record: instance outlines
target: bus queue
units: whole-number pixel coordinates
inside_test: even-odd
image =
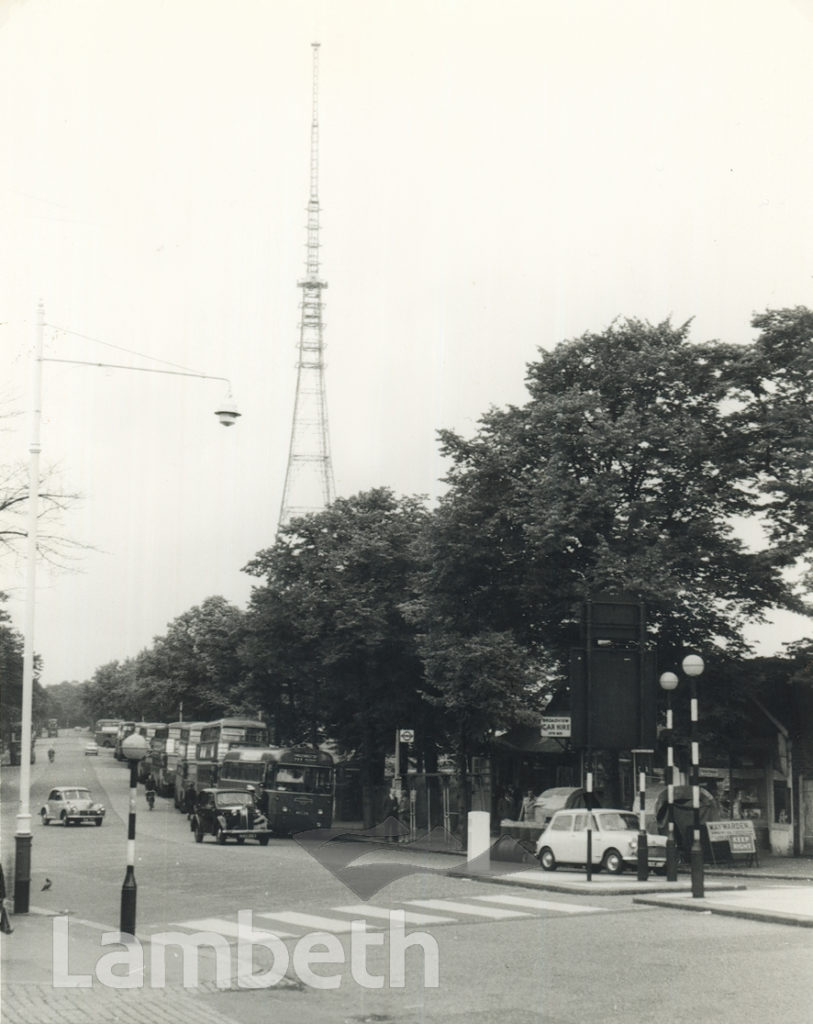
[[[252,789],[258,807],[267,818],[273,833],[282,836],[305,830],[330,827],[332,823],[335,785],[335,763],[330,753],[309,745],[282,747],[270,745],[267,725],[255,718],[233,717],[207,722],[116,722],[118,730],[114,738],[115,757],[123,761],[122,743],[135,731],[149,740],[149,751],[139,766],[139,781],[150,784],[160,796],[172,798],[176,809],[189,813],[202,789]]]

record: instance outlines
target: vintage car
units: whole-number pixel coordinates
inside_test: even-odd
[[[77,786],[60,786],[51,790],[46,803],[41,808],[40,815],[42,824],[46,826],[53,820],[60,820],[65,826],[91,821],[97,826],[101,826],[105,815],[104,805],[94,801],[88,788]]]
[[[595,809],[591,812],[576,808],[556,811],[536,843],[536,855],[543,869],[551,872],[560,864],[585,865],[587,859],[586,844],[588,817],[591,830],[591,864],[612,873],[621,873],[626,866],[633,867],[637,865],[639,820],[634,812],[616,809]],[[664,871],[666,860],[666,837],[647,833],[648,866],[656,871]]]
[[[249,790],[204,788],[199,792],[190,819],[190,827],[194,834],[196,842],[202,842],[205,835],[213,835],[219,844],[224,844],[227,838],[233,837],[240,845],[248,838],[257,839],[261,846],[267,845],[272,834],[267,819],[256,805],[253,792]]]
[[[85,756],[98,756],[99,748],[95,741],[90,743],[86,744],[84,752]]]

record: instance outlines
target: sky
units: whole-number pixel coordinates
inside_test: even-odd
[[[348,496],[378,486],[437,499],[445,470],[435,439],[438,428],[472,434],[486,409],[525,402],[525,367],[543,350],[624,317],[692,323],[691,339],[749,342],[754,311],[813,303],[813,75],[813,0],[338,0],[0,0],[0,328],[2,465],[28,464],[31,361],[38,301],[45,305],[45,356],[169,368],[169,364],[228,379],[242,419],[225,431],[212,414],[227,392],[220,381],[44,363],[41,462],[65,490],[83,497],[63,518],[63,533],[87,547],[70,573],[38,567],[34,637],[45,685],[87,679],[104,663],[136,656],[177,617],[216,593],[245,608],[253,582],[241,568],[275,539],[293,411],[310,162],[312,42],[320,42],[319,183],[329,430],[337,494]],[[811,634],[806,620],[783,614],[750,634],[761,654]],[[16,628],[24,626],[25,564],[22,558],[0,563],[0,583]]]

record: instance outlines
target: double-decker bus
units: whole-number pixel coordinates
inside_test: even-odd
[[[47,720],[47,735],[49,738],[54,737],[58,737],[59,730],[58,729],[58,721],[55,717]]]
[[[293,747],[235,748],[225,754],[218,776],[218,786],[222,788],[255,788],[257,803],[268,818],[271,829],[277,834],[288,835],[301,831],[328,827],[332,824],[334,792],[334,760],[330,754],[316,747],[302,745]]]
[[[105,718],[96,721],[94,730],[95,736],[95,740],[98,746],[104,748],[114,748],[119,726],[122,720],[120,719]]]
[[[191,788],[196,790],[197,770],[196,754],[201,732],[207,722],[174,723],[180,725],[175,743],[176,753],[174,784],[174,803],[176,808],[180,810],[187,809],[187,791]]]
[[[261,721],[254,718],[241,718],[233,717],[207,722],[201,729],[195,756],[194,783],[196,791],[216,786],[220,767],[229,749],[237,746],[246,747],[264,747],[268,745],[268,727]]]

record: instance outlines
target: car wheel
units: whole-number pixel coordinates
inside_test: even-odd
[[[259,844],[264,847],[268,845],[270,836],[262,836],[258,838]]]
[[[236,837],[238,845],[243,845],[245,842],[245,837],[243,836],[239,836],[237,837]]]
[[[557,864],[553,851],[548,847],[545,847],[539,852],[538,857],[539,861],[542,868],[547,871],[552,871],[556,870]]]
[[[49,826],[50,820],[45,809],[42,809],[41,814],[41,822],[43,826]]]
[[[613,849],[607,851],[602,861],[602,865],[606,870],[612,874],[619,874],[623,872],[625,866],[623,858],[617,850]]]
[[[102,818],[96,818],[94,820],[97,827],[102,825]]]
[[[194,835],[195,833],[195,841],[198,843],[202,843],[204,836],[203,831],[199,829],[196,829]]]
[[[60,819],[63,825],[63,826],[67,827],[70,823],[70,822],[65,811],[63,810],[60,815]]]
[[[216,835],[216,840],[219,845],[224,845],[226,841],[226,836],[222,828],[218,827]]]

